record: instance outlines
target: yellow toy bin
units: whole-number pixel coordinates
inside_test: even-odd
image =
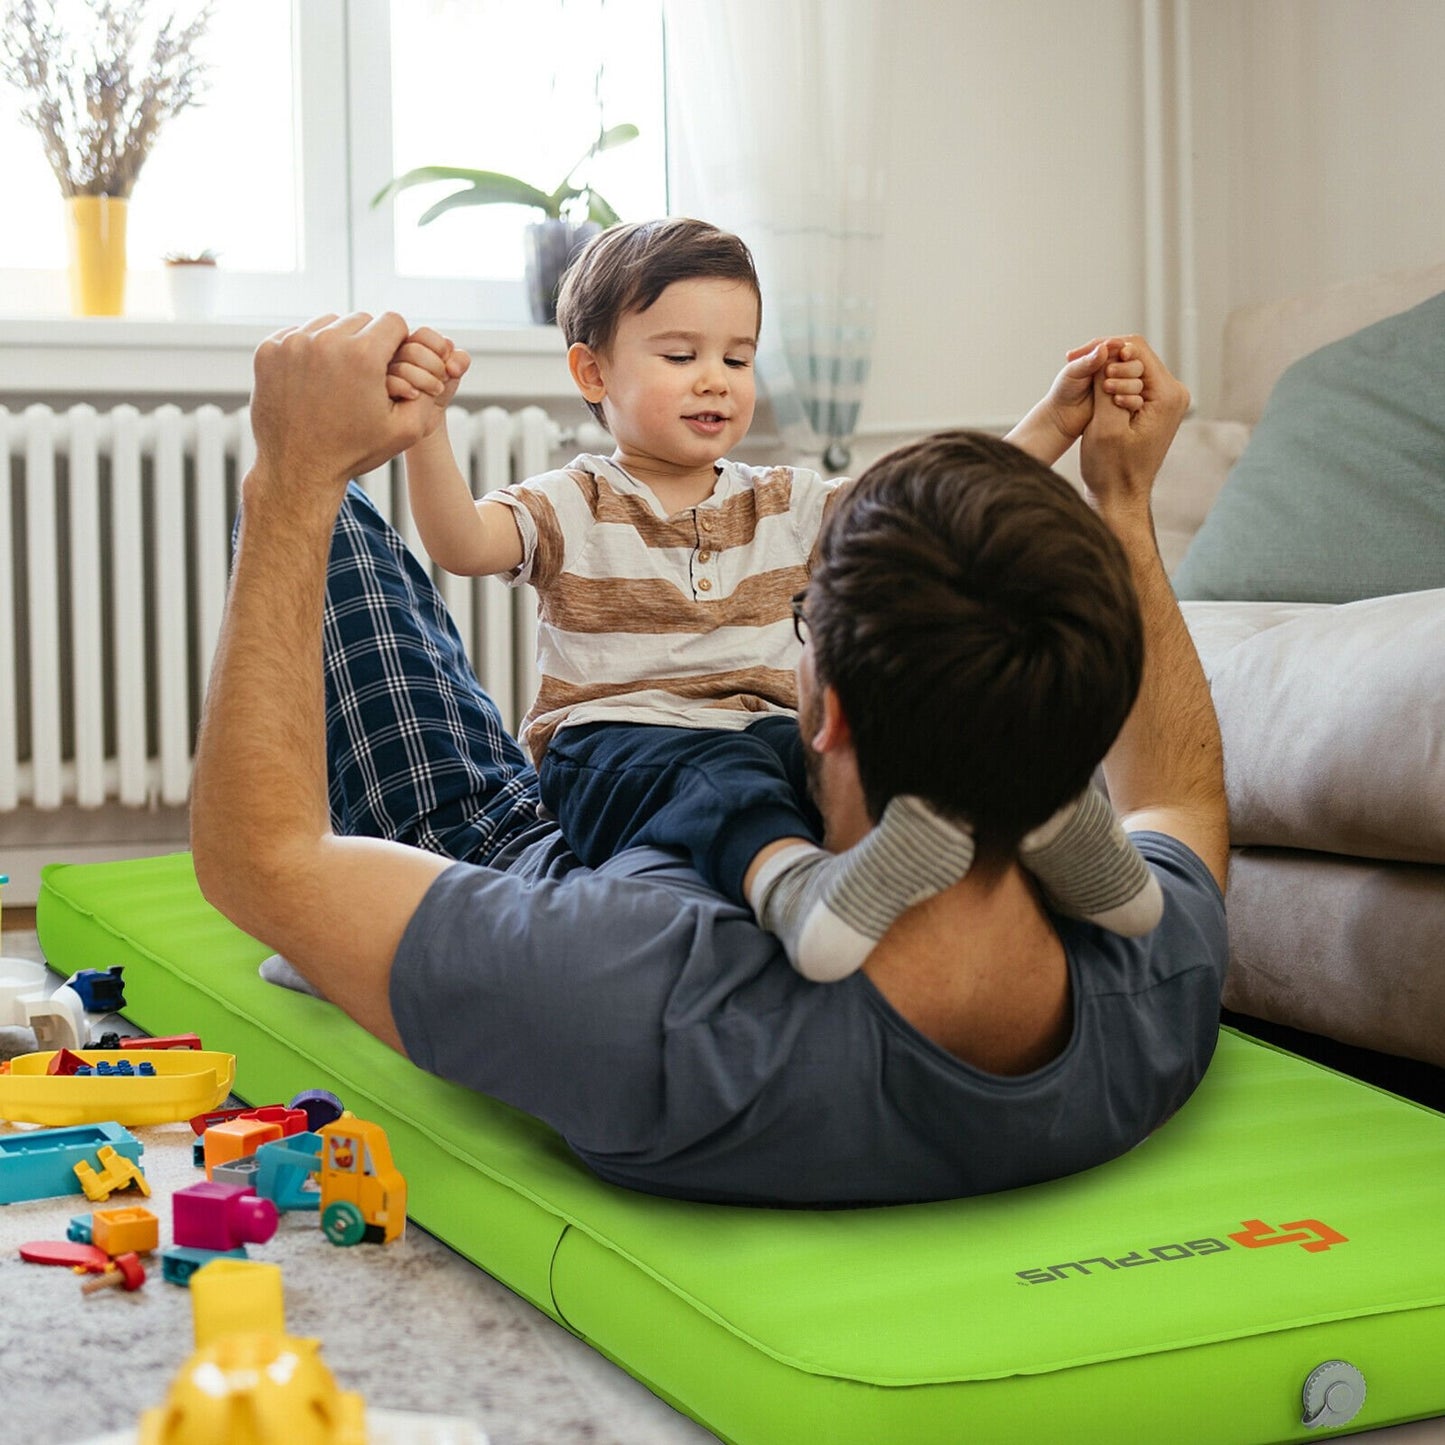
[[[130,1063],[136,1072],[129,1075],[103,1073],[60,1075],[47,1072],[57,1051],[36,1052],[15,1057],[0,1075],[0,1119],[57,1127],[109,1121],[132,1127],[180,1121],[217,1108],[229,1095],[235,1077],[235,1055],[215,1050],[139,1049],[72,1051],[77,1059],[93,1067]],[[154,1065],[154,1075],[140,1074],[142,1064]]]

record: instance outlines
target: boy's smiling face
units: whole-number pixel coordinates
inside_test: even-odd
[[[713,466],[748,433],[755,407],[755,359],[759,312],[758,297],[746,282],[705,277],[671,283],[648,309],[623,316],[605,356],[577,344],[568,359],[584,397],[600,402],[617,445],[614,459],[643,481],[692,482],[711,479]]]

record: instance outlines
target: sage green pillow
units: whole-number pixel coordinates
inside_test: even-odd
[[[1296,361],[1281,377],[1241,458],[1173,576],[1180,599],[1339,602],[1445,586],[1445,296],[1444,292],[1413,309],[1385,319]]]

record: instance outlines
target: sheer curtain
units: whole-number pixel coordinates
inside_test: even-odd
[[[871,363],[884,202],[885,109],[880,100],[888,74],[889,29],[879,0],[730,0],[714,4],[666,0],[671,210],[715,222],[743,236],[756,258],[763,286],[764,318],[758,368],[785,445],[836,470],[845,470]]]

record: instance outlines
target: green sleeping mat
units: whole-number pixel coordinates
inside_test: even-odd
[[[153,1035],[197,1031],[207,1047],[237,1054],[236,1093],[257,1103],[324,1086],[386,1129],[409,1188],[412,1217],[713,1432],[736,1445],[926,1445],[1015,1441],[1268,1442],[1313,1439],[1445,1413],[1445,1117],[1227,1031],[1201,1089],[1169,1124],[1124,1158],[1068,1180],[952,1203],[842,1211],[766,1210],[692,1204],[636,1195],[595,1180],[547,1127],[514,1110],[423,1074],[326,1004],[264,983],[255,969],[268,950],[230,925],[201,899],[188,855],[48,868],[37,907],[40,943],[57,971],[123,965],[129,1017]]]

